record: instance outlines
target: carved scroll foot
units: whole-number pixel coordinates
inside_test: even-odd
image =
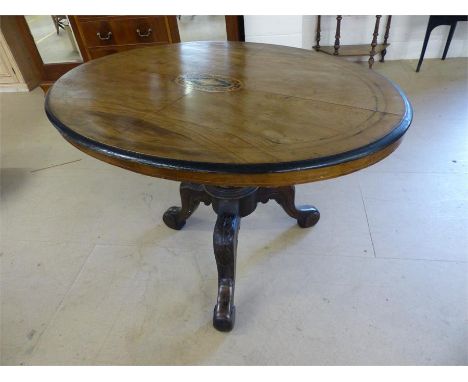
[[[204,190],[203,186],[190,183],[181,183],[180,187],[181,207],[177,207],[175,206],[171,207],[164,213],[163,218],[164,223],[169,227],[176,230],[182,229],[186,223],[186,221],[193,213],[202,201],[208,206],[211,202],[211,198]]]
[[[219,213],[214,230],[213,240],[214,250],[218,271],[218,293],[216,305],[214,309],[213,320],[214,327],[220,331],[231,331],[234,325],[235,319],[234,293],[235,285],[235,272],[237,249],[238,234],[240,226],[240,217],[238,214],[224,213]]]
[[[272,188],[260,188],[258,191],[258,201],[265,203],[272,199],[282,206],[284,210],[288,215],[297,220],[297,224],[302,228],[306,228],[314,226],[318,221],[320,217],[319,211],[313,206],[307,206],[295,207],[295,186],[287,186],[286,187]]]
[[[259,202],[265,203],[272,199],[282,206],[287,214],[297,220],[298,225],[303,228],[310,227],[318,222],[320,214],[316,208],[311,206],[296,207],[294,202],[295,196],[295,187],[291,186],[274,188],[205,186],[188,183],[182,183],[180,187],[182,206],[169,208],[165,213],[163,218],[165,223],[171,228],[179,230],[183,227],[185,223],[201,202],[207,205],[211,204],[217,215],[213,236],[213,244],[218,273],[218,283],[217,300],[213,314],[213,326],[220,331],[227,332],[233,330],[235,319],[234,293],[235,287],[235,275],[238,235],[241,218],[248,216],[255,210]]]

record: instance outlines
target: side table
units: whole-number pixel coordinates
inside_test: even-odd
[[[442,60],[445,60],[456,26],[458,21],[468,21],[468,16],[457,15],[459,16],[441,15],[443,16],[430,16],[429,19],[427,28],[420,57],[417,67],[416,72],[419,72],[424,58],[425,53],[428,43],[430,35],[433,29],[441,25],[450,25],[450,29],[442,56]]]

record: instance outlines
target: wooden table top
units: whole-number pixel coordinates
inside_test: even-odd
[[[230,186],[276,186],[302,183],[339,176],[369,166],[391,153],[397,146],[411,122],[412,110],[407,98],[397,86],[371,70],[346,61],[307,50],[264,44],[228,42],[193,42],[136,49],[104,57],[81,65],[61,77],[48,92],[45,107],[49,119],[68,141],[86,153],[115,165],[145,174],[174,180]]]

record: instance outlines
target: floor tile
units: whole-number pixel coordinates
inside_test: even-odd
[[[453,261],[468,261],[468,191],[466,174],[447,174],[393,173],[384,174],[360,173],[360,180],[368,217],[370,229],[377,257],[423,259]]]
[[[104,289],[94,298],[78,291],[80,283],[76,283],[76,293],[81,296],[80,304],[70,301],[64,302],[64,309],[71,305],[70,315],[84,316],[89,332],[81,325],[72,325],[67,348],[55,343],[47,343],[46,349],[61,354],[49,353],[51,359],[73,363],[151,365],[185,364],[270,365],[280,364],[301,365],[328,364],[364,365],[395,364],[464,364],[468,359],[465,343],[467,338],[467,301],[463,299],[467,288],[467,264],[339,257],[324,257],[279,253],[267,261],[252,266],[251,271],[238,280],[236,292],[237,316],[236,328],[228,335],[211,330],[211,317],[215,296],[215,281],[194,276],[192,266],[172,268],[169,280],[160,273],[139,271],[126,291],[123,303],[112,306],[104,323],[89,322],[89,310],[95,311],[94,300],[107,293]],[[37,352],[33,363],[48,362],[43,352]],[[93,361],[74,354],[97,354]],[[54,325],[62,334],[62,319]],[[147,269],[158,268],[159,260]],[[95,328],[105,333],[94,334]]]
[[[47,327],[55,312],[79,273],[92,250],[93,245],[82,243],[76,244],[60,242],[43,242],[22,241],[8,242],[2,241],[0,287],[1,291],[1,364],[8,365],[15,365],[27,363],[39,339]]]

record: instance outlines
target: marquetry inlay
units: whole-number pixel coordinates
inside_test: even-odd
[[[240,81],[230,77],[219,75],[210,74],[188,73],[190,74],[181,75],[176,78],[176,83],[189,89],[193,89],[201,91],[210,92],[224,92],[238,90],[242,88],[242,85]]]

